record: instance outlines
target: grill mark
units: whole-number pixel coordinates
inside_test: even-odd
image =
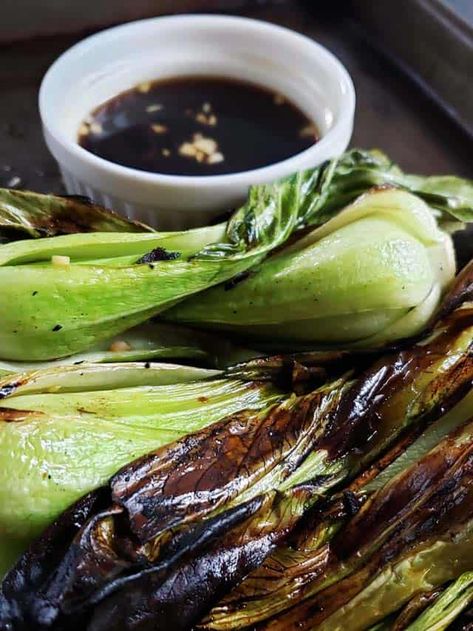
[[[150,264],[162,261],[167,261],[174,260],[180,258],[181,254],[180,252],[175,252],[169,251],[162,247],[158,247],[148,252],[138,259],[135,264]]]
[[[28,382],[28,378],[22,378],[24,379],[19,379],[15,381],[11,382],[4,383],[4,385],[0,385],[0,400],[6,398],[12,394],[20,387]]]
[[[0,408],[0,422],[13,423],[22,422],[37,418],[44,415],[44,413],[31,411],[32,410],[21,410],[5,408]]]
[[[424,592],[417,595],[402,609],[400,615],[395,619],[394,625],[390,631],[403,631],[430,605],[438,598],[444,589],[440,588],[429,592]]]
[[[473,517],[473,445],[467,445],[458,462],[443,477],[423,501],[392,530],[378,549],[368,554],[360,567],[341,580],[309,598],[283,614],[275,621],[274,630],[285,629],[300,624],[301,628],[311,628],[320,623],[360,592],[386,564],[397,562],[417,548],[435,539],[452,537],[453,533],[461,530],[464,523]],[[334,553],[331,565],[325,569],[324,576],[336,571],[339,557]],[[352,549],[350,558],[359,557],[360,552]],[[339,539],[343,537],[344,530],[340,532]],[[410,475],[415,476],[415,466]],[[264,625],[260,628],[268,628]]]
[[[246,280],[251,276],[254,276],[255,272],[246,271],[240,273],[236,275],[232,278],[224,283],[223,288],[224,286],[224,291],[228,291],[234,289],[237,285]]]
[[[452,288],[443,301],[439,311],[435,319],[442,319],[451,313],[463,303],[470,302],[473,300],[473,261],[470,261],[455,278]]]

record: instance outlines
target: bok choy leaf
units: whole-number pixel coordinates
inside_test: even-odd
[[[260,353],[241,346],[237,346],[226,339],[216,335],[163,323],[150,321],[126,331],[112,339],[97,344],[88,351],[59,359],[41,362],[28,362],[0,361],[0,377],[15,373],[22,373],[64,366],[98,363],[172,361],[185,360],[211,367],[221,368],[258,358]]]
[[[330,545],[337,533],[343,533],[343,526],[359,512],[370,496],[396,479],[395,486],[402,478],[402,474],[410,469],[420,473],[419,461],[440,443],[464,425],[473,415],[473,395],[471,391],[465,398],[443,417],[429,427],[415,440],[416,430],[402,437],[381,459],[365,470],[349,485],[306,515],[295,536],[285,545],[279,547],[232,592],[217,605],[201,624],[202,628],[223,631],[250,627],[274,616],[289,608],[295,599],[299,602],[308,586],[321,578],[330,559]],[[427,606],[438,593],[434,591],[431,595],[423,592],[418,603],[412,602],[399,617],[393,614],[385,624],[380,622],[380,629],[392,631],[403,631],[419,610]]]
[[[86,232],[153,232],[151,228],[140,223],[128,220],[98,205],[94,204],[84,197],[73,196],[65,197],[39,194],[28,191],[21,191],[10,189],[0,189],[0,241],[16,236],[35,238]]]
[[[442,224],[472,219],[472,183],[450,178],[422,178],[405,175],[382,154],[354,150],[313,169],[271,184],[252,187],[246,203],[224,224],[176,233],[155,233],[107,214],[104,210],[80,201],[25,193],[0,192],[0,230],[16,229],[35,237],[42,234],[60,235],[42,239],[17,241],[0,245],[0,279],[3,299],[0,303],[0,353],[3,360],[24,361],[43,361],[81,353],[173,306],[176,302],[234,278],[236,284],[243,274],[255,268],[255,279],[243,280],[245,288],[255,285],[254,316],[248,310],[250,300],[244,291],[240,301],[238,283],[221,307],[212,303],[208,323],[239,328],[250,327],[257,335],[310,341],[358,341],[366,345],[417,333],[435,308],[442,290],[453,274],[448,238],[432,217]],[[335,217],[342,208],[374,186],[389,185],[413,192],[422,199],[404,197],[395,203],[396,213],[385,211],[343,227],[346,212],[337,231],[346,247],[346,253],[330,233],[307,250],[333,249],[344,259],[344,281],[326,262],[310,271],[295,251],[282,253],[258,271],[258,265],[301,228],[320,227]],[[268,291],[261,279],[282,283],[275,293],[274,314],[268,323],[269,306],[262,315],[260,297]],[[172,317],[201,323],[204,317],[197,304],[175,312]],[[375,244],[366,254],[369,270],[359,257],[365,240],[359,232],[362,227],[373,231]],[[283,273],[277,266],[288,263],[298,266],[305,287],[292,283],[291,266]],[[282,314],[287,297],[297,295],[294,314]],[[352,292],[353,305],[344,302],[339,293],[343,286]],[[327,287],[320,275],[323,266],[334,285]],[[68,265],[55,265],[50,258],[59,256],[71,261]],[[231,300],[236,302],[238,320],[228,311]],[[380,299],[374,300],[375,286],[380,286]],[[392,271],[391,275],[383,264],[383,253]],[[66,223],[71,212],[75,217],[72,227]],[[443,252],[445,269],[438,269]],[[332,333],[340,329],[340,339]],[[359,247],[352,248],[359,236]],[[359,306],[366,299],[366,310]],[[68,234],[76,229],[82,234]]]
[[[397,443],[406,432],[419,430],[440,416],[470,390],[473,371],[471,356],[473,325],[471,310],[464,304],[451,311],[445,306],[445,315],[428,338],[411,347],[385,356],[357,377],[347,375],[301,395],[286,395],[258,410],[243,410],[142,456],[119,471],[102,491],[98,490],[70,509],[32,546],[3,582],[3,618],[21,629],[29,624],[52,629],[75,628],[106,629],[114,615],[124,629],[131,629],[139,616],[141,630],[153,624],[175,631],[189,628],[247,574],[261,565],[298,523],[300,518],[338,484],[351,479]],[[301,595],[302,620],[313,620],[309,603],[339,579],[348,580],[362,570],[359,564],[369,555],[368,586],[379,566],[379,553],[388,558],[413,561],[404,547],[417,527],[423,528],[424,520],[413,502],[404,499],[403,488],[415,494],[415,486],[408,476],[392,487],[402,498],[384,509],[389,494],[384,488],[363,506],[343,530],[343,538],[327,529],[318,531],[317,541],[337,542],[333,568],[324,574],[323,584],[311,580]],[[468,517],[468,467],[460,465],[457,489],[466,491],[459,509],[463,522],[446,513],[444,522],[422,532],[428,552],[425,563],[444,561],[448,556],[460,560],[453,566],[460,571],[471,545],[469,527],[461,530],[457,540],[444,530],[445,523],[465,524]],[[440,476],[423,499],[427,513],[433,501],[449,507],[452,482],[446,472],[452,470],[467,452],[470,444],[458,434],[454,447],[441,451],[444,469],[426,467],[426,476]],[[64,529],[83,502],[96,506],[64,534]],[[340,599],[354,594],[352,585],[331,598],[350,620],[351,612]],[[9,411],[21,413],[21,398],[38,397],[18,391],[13,391]],[[393,605],[397,609],[417,585],[414,577]],[[443,563],[435,581],[452,580],[451,567]],[[44,548],[58,550],[39,570]],[[400,522],[405,530],[393,545],[390,536]],[[286,612],[279,628],[289,628],[294,612]],[[46,623],[38,616],[46,602],[48,614]],[[47,402],[49,413],[55,413],[55,403]],[[434,495],[445,483],[448,493]],[[326,617],[335,611],[324,604]],[[448,300],[455,305],[455,287]],[[366,613],[367,625],[377,622]],[[387,519],[376,520],[381,510]],[[182,612],[178,621],[171,613]],[[350,558],[350,550],[360,551]],[[56,394],[66,400],[69,394]],[[70,401],[75,406],[77,394]]]
[[[3,487],[0,493],[0,533],[13,537],[30,538],[38,533],[69,505],[85,493],[103,484],[122,466],[139,456],[242,409],[258,409],[277,399],[278,391],[269,384],[258,384],[222,378],[217,371],[165,364],[138,364],[132,362],[125,364],[84,365],[53,368],[23,375],[15,374],[0,381],[0,477]]]
[[[470,567],[473,560],[473,528],[471,496],[471,457],[473,424],[469,423],[446,438],[430,452],[375,493],[319,553],[319,557],[325,557],[325,565],[316,573],[286,601],[286,612],[263,624],[258,628],[275,630],[293,628],[339,631],[347,628],[360,631],[370,627],[396,611],[418,593],[432,590],[446,582],[457,578]],[[434,511],[437,518],[431,519]]]
[[[301,174],[280,183],[253,188],[246,204],[227,224],[177,233],[129,234],[98,233],[60,236],[34,241],[18,241],[0,246],[0,281],[3,287],[0,308],[0,346],[2,359],[21,361],[54,359],[87,350],[94,345],[144,321],[183,297],[229,279],[261,261],[267,253],[285,241],[294,228],[298,208]],[[65,265],[54,264],[54,256],[68,257]],[[21,309],[13,307],[21,303]]]
[[[394,188],[368,192],[323,225],[269,258],[234,286],[218,286],[185,301],[163,314],[165,319],[202,327],[232,332],[242,336],[264,340],[271,346],[277,346],[278,341],[309,346],[331,343],[341,345],[355,344],[366,348],[385,344],[397,339],[418,334],[425,326],[437,308],[442,296],[455,274],[455,260],[450,237],[438,227],[430,209],[420,198]]]
[[[416,619],[413,623],[406,627],[406,631],[444,631],[449,628],[450,624],[467,608],[473,603],[473,572],[471,571],[462,575],[450,585],[446,589],[434,603]]]

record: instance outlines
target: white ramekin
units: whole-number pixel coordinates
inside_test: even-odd
[[[285,28],[246,18],[215,15],[184,15],[143,20],[108,29],[82,41],[63,54],[46,73],[40,89],[39,104],[46,143],[59,164],[68,193],[86,195],[99,203],[163,229],[177,229],[206,224],[218,215],[242,202],[250,185],[271,181],[301,169],[315,166],[343,152],[351,138],[355,103],[355,94],[350,76],[340,62],[327,50],[310,39]],[[286,160],[263,168],[233,174],[201,177],[159,175],[118,165],[91,154],[77,144],[77,133],[82,120],[98,105],[141,82],[180,75],[228,76],[259,83],[287,96],[315,121],[322,135],[321,140],[308,149]]]

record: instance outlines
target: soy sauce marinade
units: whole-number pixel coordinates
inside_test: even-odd
[[[317,131],[312,121],[292,103],[282,96],[254,84],[223,78],[186,77],[140,84],[133,89],[121,94],[98,107],[82,125],[79,134],[79,144],[92,153],[115,163],[149,172],[180,175],[211,175],[233,173],[266,166],[290,157],[310,147],[317,139]]]

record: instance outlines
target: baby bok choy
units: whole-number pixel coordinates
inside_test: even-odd
[[[76,366],[62,366],[24,374],[13,374],[0,381],[0,477],[2,486],[0,505],[0,559],[2,543],[9,548],[15,543],[27,541],[40,532],[69,505],[86,492],[101,485],[121,467],[137,457],[229,415],[244,409],[259,409],[279,399],[279,393],[272,385],[226,378],[218,371],[169,364],[129,362],[125,364],[83,364]]]
[[[257,335],[316,342],[321,341],[375,343],[417,332],[434,307],[443,287],[453,274],[449,240],[440,227],[472,219],[473,187],[463,179],[443,177],[425,178],[407,175],[379,152],[353,150],[320,166],[276,182],[252,187],[245,204],[221,225],[163,234],[111,215],[101,208],[79,200],[0,190],[0,244],[0,281],[0,359],[18,361],[44,361],[81,353],[166,310],[187,297],[255,270],[256,274],[227,294],[222,288],[170,314],[170,318],[251,332]],[[373,186],[390,185],[415,193],[416,198],[391,196],[393,208],[367,212],[366,201],[336,217],[341,209]],[[259,264],[298,230],[318,226],[322,229],[257,269]],[[374,237],[372,246],[366,243],[370,230]],[[340,256],[340,263],[329,265],[330,259]],[[376,336],[384,327],[387,331],[382,340]],[[438,267],[443,252],[444,270]],[[381,286],[379,299],[373,296]]]
[[[2,287],[0,302],[0,357],[5,360],[28,361],[55,359],[87,350],[96,344],[146,320],[180,299],[237,275],[261,261],[267,253],[284,242],[291,233],[297,221],[303,175],[299,174],[276,184],[254,187],[247,202],[228,222],[215,226],[174,233],[123,232],[121,223],[116,230],[54,236],[42,239],[12,241],[0,246],[0,283]],[[8,201],[21,205],[14,214],[19,232],[24,232],[32,221],[30,212],[25,218],[25,196]],[[0,196],[0,232],[8,232],[12,223],[12,212],[3,192]],[[58,203],[46,203],[43,199],[43,205],[54,219]],[[32,194],[31,204],[40,204],[39,196]],[[101,216],[99,227],[104,224]]]
[[[473,526],[471,469],[473,425],[471,421],[447,437],[425,456],[409,467],[372,496],[334,537],[325,550],[326,560],[323,571],[315,572],[310,584],[297,591],[288,599],[286,612],[258,628],[279,631],[296,628],[309,631],[364,631],[396,611],[420,592],[429,592],[469,571],[473,562]],[[423,627],[430,630],[435,629],[435,616],[431,616],[431,626]]]
[[[162,315],[166,319],[202,327],[219,329],[270,342],[274,347],[278,342],[299,343],[310,345],[328,343],[345,345],[376,346],[419,333],[423,329],[437,307],[442,295],[455,274],[455,261],[451,237],[440,228],[430,209],[422,199],[408,192],[392,188],[372,189],[315,230],[269,257],[261,264],[238,279],[208,290],[181,303]]]
[[[455,440],[460,444],[471,438],[471,421],[469,433],[462,433],[461,429],[473,414],[473,391],[467,396],[444,416],[429,426],[418,438],[415,430],[403,436],[378,460],[350,483],[306,515],[303,523],[285,544],[280,546],[253,572],[219,603],[201,623],[199,628],[215,631],[232,631],[257,627],[264,621],[272,619],[301,602],[311,593],[316,593],[323,585],[328,569],[337,560],[333,550],[337,540],[343,541],[345,526],[379,494],[385,494],[385,508],[391,503],[393,512],[378,511],[371,527],[389,525],[394,532],[405,515],[399,504],[406,501],[408,491],[414,499],[424,492],[439,473],[442,454],[447,447],[449,458],[454,454]],[[403,631],[439,594],[439,590],[430,591],[430,585],[399,612],[392,614],[392,609],[377,631]],[[472,598],[471,583],[464,581],[463,608],[468,606],[468,597]],[[458,589],[455,593],[455,604],[452,608],[457,616],[461,611]],[[362,523],[368,532],[368,540],[373,534],[365,513]],[[341,568],[340,578],[350,573],[350,565],[346,562]],[[363,563],[354,554],[352,563]],[[367,622],[363,627],[375,631]],[[459,432],[459,442],[454,436]]]
[[[413,437],[460,401],[471,389],[473,317],[471,308],[472,268],[467,268],[449,297],[433,333],[421,342],[385,355],[360,374],[347,374],[301,394],[285,395],[259,409],[245,409],[150,452],[123,467],[102,487],[90,492],[62,514],[25,553],[4,580],[0,592],[0,625],[13,630],[96,631],[111,629],[189,631],[229,593],[269,558],[311,509],[316,509],[330,493],[359,475],[409,436]],[[354,503],[341,537],[337,537],[326,573],[312,578],[292,600],[284,599],[276,623],[280,629],[300,628],[315,629],[314,616],[346,616],[349,623],[355,615],[349,601],[359,593],[366,597],[361,604],[366,626],[378,621],[369,611],[370,593],[377,604],[385,602],[376,582],[379,570],[383,587],[392,583],[391,567],[397,572],[440,563],[439,571],[424,581],[415,573],[407,577],[390,608],[379,610],[383,617],[401,606],[421,588],[443,584],[467,570],[473,541],[471,526],[471,423],[456,431],[435,456],[424,454],[426,476],[422,477],[410,462],[397,478],[402,484],[386,483],[365,502],[366,510]],[[12,393],[5,401],[34,396],[39,384],[11,385]],[[16,479],[16,502],[28,507],[31,495],[20,492],[30,476]],[[431,484],[417,507],[418,487],[424,479]],[[346,581],[347,588],[324,595],[338,581]],[[431,520],[433,506],[441,506],[441,520]],[[25,406],[12,404],[10,412],[24,413]],[[13,484],[7,489],[2,479],[1,493],[14,493]],[[51,386],[50,379],[39,376],[41,387]],[[303,615],[287,607],[300,602]],[[11,424],[21,434],[21,421]],[[391,536],[399,526],[402,538]],[[377,520],[380,510],[388,519]]]
[[[454,621],[458,619],[461,614],[473,604],[473,571],[469,571],[460,576],[457,580],[447,586],[443,591],[425,611],[409,625],[404,627],[406,631],[446,631]],[[398,623],[396,631],[402,631],[402,628]]]
[[[245,377],[244,366],[227,374],[216,371],[158,363],[86,364],[54,367],[24,374],[12,374],[0,380],[0,532],[27,537],[36,534],[69,505],[83,494],[101,485],[122,466],[139,456],[219,421],[222,437],[214,442],[223,445],[234,424],[248,435],[253,431],[264,443],[275,426],[267,457],[260,460],[262,476],[257,488],[261,492],[283,483],[292,484],[316,473],[329,481],[363,464],[360,450],[369,434],[371,452],[384,449],[394,434],[418,423],[439,406],[444,410],[468,389],[473,373],[473,322],[470,301],[473,288],[473,268],[471,264],[464,271],[442,305],[446,314],[436,325],[435,333],[421,344],[381,358],[355,380],[346,376],[329,381],[309,394],[298,396],[291,394],[291,386],[282,392],[272,384],[281,383],[276,372],[268,382]],[[292,451],[289,467],[275,465],[288,451]],[[240,471],[238,477],[243,486],[250,470],[247,463],[247,473]],[[243,409],[248,416],[235,419],[233,415]],[[280,401],[279,408],[273,409],[275,401]]]

